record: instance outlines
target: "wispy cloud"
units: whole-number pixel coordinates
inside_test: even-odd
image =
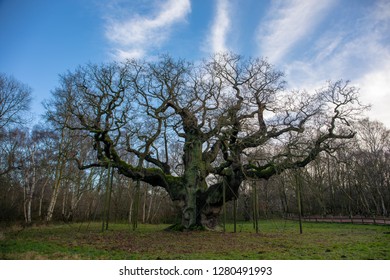
[[[388,46],[390,38],[390,2],[384,0],[378,2],[373,6],[368,6],[361,14],[356,16],[354,28],[342,28],[343,20],[333,22],[333,26],[323,33],[321,37],[315,42],[312,51],[312,56],[307,57],[306,60],[293,60],[284,66],[291,87],[303,87],[312,89],[322,84],[327,80],[347,79],[360,88],[361,96],[363,102],[374,105],[369,115],[373,118],[383,120],[390,128],[390,112],[388,106],[390,103],[390,88],[387,86],[389,78],[390,68],[390,50]]]
[[[268,58],[273,63],[278,63],[294,46],[298,42],[305,36],[309,34],[321,20],[326,15],[326,11],[330,8],[335,1],[334,0],[310,1],[293,0],[291,1],[276,1],[272,2],[272,6],[267,14],[264,21],[261,22],[258,28],[257,40],[260,50],[260,55]]]
[[[231,10],[229,0],[216,0],[216,6],[214,18],[210,33],[207,38],[207,50],[213,53],[220,52],[224,52],[229,49],[226,42],[228,33],[230,29],[231,25],[231,21],[230,20],[231,16],[230,11]]]
[[[144,57],[148,51],[161,45],[168,39],[174,25],[185,21],[187,16],[191,11],[191,4],[190,0],[167,0],[163,2],[153,2],[155,6],[148,15],[142,15],[129,12],[126,18],[117,19],[117,15],[114,10],[119,8],[117,7],[109,12],[113,14],[107,16],[106,36],[112,45],[113,49],[113,55],[119,59]],[[123,13],[122,10],[117,12]]]
[[[376,2],[376,8],[365,17],[366,27],[361,35],[364,39],[364,45],[359,44],[359,54],[369,59],[365,64],[361,65],[361,68],[365,68],[369,70],[361,73],[357,79],[357,82],[361,88],[363,96],[363,100],[372,104],[373,108],[371,114],[374,118],[383,121],[390,129],[390,109],[389,111],[390,97],[389,77],[390,69],[390,49],[387,47],[390,40],[390,2],[386,0]]]

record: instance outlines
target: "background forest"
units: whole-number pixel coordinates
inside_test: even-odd
[[[108,210],[109,220],[117,222],[174,223],[180,219],[175,205],[163,188],[152,187],[142,182],[137,186],[136,182],[106,168],[96,167],[81,171],[71,156],[77,153],[87,155],[91,152],[92,146],[82,141],[73,141],[72,132],[49,121],[30,128],[28,118],[31,99],[31,89],[26,85],[2,73],[0,81],[0,222],[5,223],[21,221],[27,224],[54,221],[100,221]],[[239,199],[228,203],[226,209],[228,219],[232,218],[235,206],[238,219],[244,221],[251,220],[255,214],[253,210],[256,204],[261,218],[286,217],[298,214],[297,199],[297,186],[300,186],[303,215],[388,216],[390,204],[390,131],[382,123],[364,118],[352,124],[357,133],[354,138],[331,153],[322,153],[313,161],[299,171],[288,170],[267,180],[247,180],[241,186]],[[176,161],[180,156],[180,148],[173,145],[170,149],[170,162]]]

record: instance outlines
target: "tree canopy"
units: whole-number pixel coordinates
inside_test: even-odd
[[[343,81],[329,82],[322,88],[310,93],[303,90],[287,91],[283,73],[274,69],[266,60],[258,58],[252,59],[229,53],[222,53],[200,62],[192,62],[174,59],[167,55],[151,62],[136,60],[98,65],[89,64],[61,76],[59,87],[53,91],[53,99],[47,103],[48,118],[71,132],[75,140],[90,143],[93,153],[74,152],[70,157],[76,161],[81,169],[96,167],[112,167],[125,176],[164,188],[169,194],[172,200],[178,202],[182,213],[182,227],[189,228],[200,225],[214,228],[223,202],[223,186],[227,186],[224,200],[230,200],[238,196],[239,186],[247,179],[266,179],[285,170],[307,166],[320,152],[333,152],[348,139],[354,138],[355,133],[351,124],[365,108],[358,100],[358,89]]]

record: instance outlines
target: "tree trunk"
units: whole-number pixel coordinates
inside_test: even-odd
[[[296,170],[294,175],[295,175],[296,190],[297,204],[298,210],[299,226],[300,234],[304,233],[303,232],[302,227],[302,205],[301,194],[301,190],[302,180],[300,170]]]
[[[151,191],[149,204],[146,218],[146,222],[151,223],[151,215],[153,204],[154,203],[155,191],[152,189]]]
[[[66,211],[68,207],[67,207],[69,191],[69,186],[70,182],[69,181],[65,181],[65,182],[62,194],[63,194],[62,206],[62,210],[61,213],[63,221],[67,221],[66,217],[67,211]]]
[[[205,228],[214,229],[218,224],[218,218],[223,206],[223,197],[222,195],[223,189],[222,183],[211,187],[205,191],[197,190],[196,185],[191,189],[186,183],[182,186],[180,195],[175,195],[181,199],[175,199],[176,205],[179,209],[181,213],[181,220],[177,228],[187,230],[201,228]]]
[[[257,188],[257,184],[256,180],[252,180],[253,184],[253,212],[254,228],[257,234],[259,231],[258,218],[259,214],[258,207],[258,199]]]
[[[130,203],[129,208],[128,220],[129,224],[132,224],[133,210],[134,197],[133,194],[133,181],[131,180],[130,179],[128,191]]]
[[[198,181],[195,181],[194,188],[188,188],[183,199],[181,202],[183,216],[187,213],[188,216],[182,217],[182,222],[181,227],[186,229],[199,228],[215,229],[219,222],[219,217],[222,210],[224,201],[231,201],[234,197],[238,197],[238,189],[242,181],[242,177],[234,172],[230,172],[225,179],[226,184],[225,195],[225,200],[223,194],[224,190],[223,186],[223,182],[216,183],[208,188],[206,187],[206,180],[200,181],[198,176]],[[192,208],[187,205],[190,200]],[[192,218],[192,224],[189,223],[190,219],[188,218]]]
[[[26,225],[28,223],[27,206],[27,196],[28,198],[27,191],[27,186],[25,186],[23,190],[23,202],[24,200],[23,207],[23,211]]]
[[[159,211],[161,204],[161,203],[163,199],[160,197],[160,198],[157,205],[156,209],[155,209],[153,214],[151,218],[150,217],[150,222],[151,224],[154,220],[156,216]]]
[[[182,207],[182,226],[187,229],[199,226],[199,217],[198,210],[197,199],[198,192],[201,192],[207,189],[205,170],[205,164],[202,158],[202,142],[196,137],[187,137],[190,139],[187,139],[184,148],[184,155],[183,157],[185,170],[184,175],[184,199],[181,203]]]
[[[45,181],[45,182],[42,187],[39,200],[39,206],[38,215],[41,220],[43,220],[42,213],[42,209],[44,196],[47,184],[49,180],[49,179],[48,177]]]
[[[134,190],[134,198],[132,202],[132,209],[131,213],[132,229],[135,230],[138,226],[138,212],[139,208],[140,192],[140,180],[137,180],[133,192]]]
[[[62,159],[59,159],[59,161],[57,165],[55,177],[55,182],[51,198],[47,213],[46,220],[46,222],[51,222],[55,206],[59,194],[61,181],[62,178],[63,166],[64,163]]]
[[[52,194],[46,217],[46,222],[51,222],[56,202],[57,202],[58,195],[60,190],[60,186],[62,178],[62,175],[64,167],[66,160],[66,149],[64,148],[65,136],[65,129],[63,128],[61,133],[61,137],[59,145],[58,153],[58,157],[55,174],[55,180]]]
[[[147,204],[148,190],[148,186],[146,185],[144,185],[144,197],[142,211],[143,211],[142,214],[142,223],[144,224],[146,223],[146,219],[147,207],[148,207]]]
[[[29,147],[29,150],[31,165],[31,169],[28,169],[24,172],[26,172],[25,177],[25,188],[24,192],[25,200],[24,206],[25,220],[26,224],[31,224],[32,222],[32,202],[37,180],[37,176],[36,175],[37,173],[35,161],[35,151],[33,148],[31,151]]]

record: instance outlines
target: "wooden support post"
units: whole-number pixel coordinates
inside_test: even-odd
[[[299,170],[297,170],[295,171],[296,185],[296,190],[297,200],[298,210],[299,224],[300,234],[304,233],[303,232],[302,223],[302,209],[301,192],[301,179],[300,175]]]
[[[112,193],[113,181],[113,177],[114,171],[112,167],[111,166],[111,170],[109,172],[108,184],[109,190],[107,207],[106,216],[106,230],[108,230],[109,218],[110,214],[111,202]]]
[[[140,195],[140,180],[138,180],[136,181],[135,192],[135,196],[133,205],[132,228],[134,232],[138,226],[138,215]]]
[[[223,217],[223,231],[226,232],[226,222],[227,218],[226,213],[226,182],[224,178],[223,179],[223,214],[224,212]]]
[[[106,228],[107,230],[108,225],[106,225],[108,208],[109,200],[109,196],[110,190],[109,192],[110,186],[110,180],[111,164],[108,165],[107,174],[107,181],[105,191],[105,197],[103,209],[102,222],[102,233],[105,229]]]
[[[254,209],[254,227],[257,234],[259,232],[258,217],[258,200],[257,189],[257,185],[255,180],[253,180],[253,189]]]
[[[233,201],[233,212],[234,228],[234,233],[236,233],[237,229],[236,231],[237,223],[237,198],[235,197]]]

